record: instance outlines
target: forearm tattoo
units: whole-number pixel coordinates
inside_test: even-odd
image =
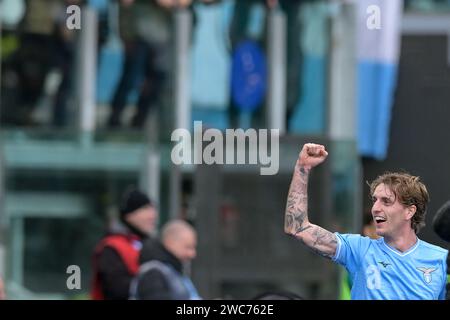
[[[292,182],[290,188],[288,196],[287,203],[285,218],[285,230],[290,232],[292,234],[297,234],[302,232],[310,228],[304,226],[305,221],[307,221],[307,211],[308,207],[307,198],[307,188],[309,172],[302,167],[297,168],[296,168]]]
[[[310,224],[308,220],[308,200],[307,189],[309,174],[307,170],[302,167],[296,168],[289,192],[287,202],[285,217],[285,231],[303,242],[315,252],[324,257],[331,258],[335,255],[335,249],[337,245],[337,240],[335,234],[328,231],[327,230],[316,225]]]

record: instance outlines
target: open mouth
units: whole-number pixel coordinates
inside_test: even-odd
[[[377,225],[379,225],[387,221],[386,220],[386,219],[382,217],[376,216],[378,217],[374,217],[374,220]]]

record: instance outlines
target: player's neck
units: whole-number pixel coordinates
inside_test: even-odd
[[[418,239],[414,231],[411,229],[412,230],[408,231],[403,234],[398,235],[394,237],[390,237],[386,236],[385,238],[385,242],[390,246],[401,252],[405,252],[412,248],[416,243],[417,243]]]

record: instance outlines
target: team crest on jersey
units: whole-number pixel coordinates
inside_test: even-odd
[[[421,267],[417,267],[417,269],[421,271],[423,274],[424,280],[427,284],[432,282],[432,272],[436,271],[438,269],[436,268],[431,268]]]

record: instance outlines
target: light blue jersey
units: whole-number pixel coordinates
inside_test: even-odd
[[[337,249],[333,261],[345,266],[352,279],[353,285],[351,292],[351,298],[357,300],[414,300],[425,299],[430,300],[445,299],[446,271],[446,260],[448,251],[419,239],[415,245],[406,252],[401,252],[387,245],[383,238],[375,240],[355,234],[336,234],[338,241]]]

